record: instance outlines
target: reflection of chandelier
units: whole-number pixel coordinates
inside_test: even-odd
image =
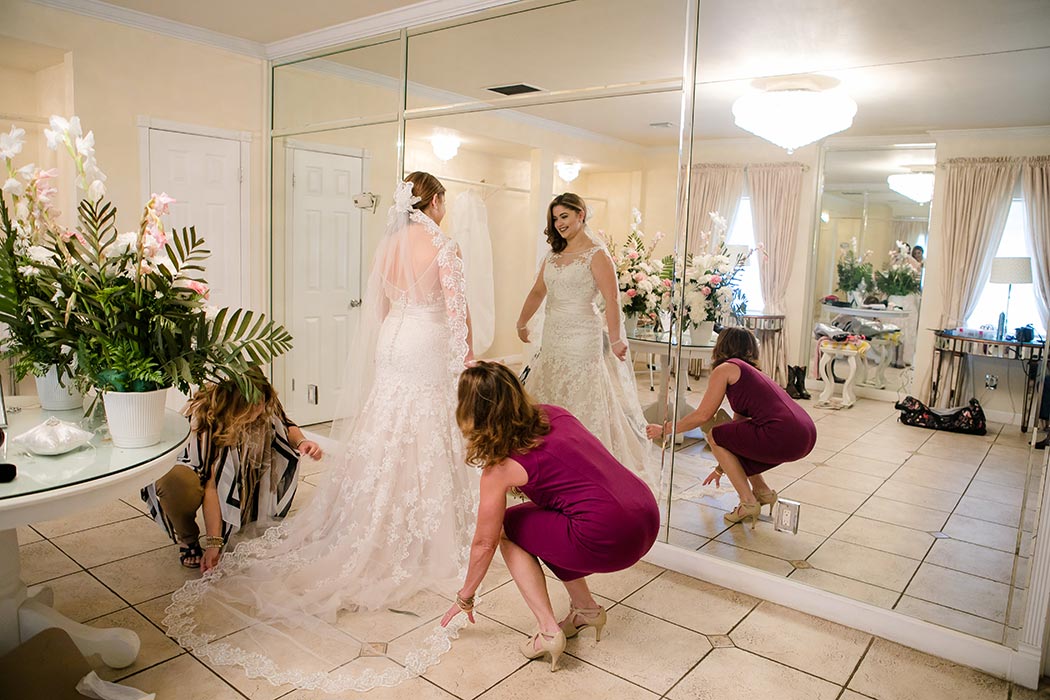
[[[441,131],[437,131],[432,135],[431,140],[432,148],[435,155],[441,160],[447,162],[456,156],[462,140],[455,134],[451,132]]]
[[[567,183],[571,182],[576,179],[579,174],[581,167],[581,163],[578,161],[573,161],[571,162],[557,162],[556,167],[560,178]]]
[[[858,106],[847,94],[833,89],[840,81],[824,76],[804,75],[752,81],[752,85],[760,90],[740,97],[734,103],[732,109],[736,125],[791,152],[798,148],[851,127]]]
[[[935,179],[933,172],[916,171],[916,172],[892,174],[887,177],[887,183],[890,189],[920,204],[926,204],[932,199]]]

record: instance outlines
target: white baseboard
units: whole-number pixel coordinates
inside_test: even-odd
[[[862,631],[1034,689],[1038,684],[1041,657],[1038,650],[1016,651],[1005,646],[803,584],[746,566],[658,541],[646,556],[644,561],[717,585]]]

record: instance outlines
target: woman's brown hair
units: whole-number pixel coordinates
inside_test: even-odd
[[[712,369],[731,359],[741,360],[758,369],[758,362],[759,348],[757,340],[753,333],[748,329],[743,327],[726,327],[719,334],[715,346],[712,351]]]
[[[193,429],[199,433],[207,433],[210,443],[217,447],[234,446],[239,444],[246,433],[246,428],[264,416],[283,415],[283,408],[278,400],[276,391],[258,367],[247,370],[246,376],[259,392],[259,400],[251,404],[234,381],[203,385],[189,401],[183,413],[190,417]],[[260,415],[254,416],[261,403],[263,407]]]
[[[513,454],[535,449],[541,442],[541,438],[550,431],[548,417],[532,402],[514,373],[501,363],[480,361],[474,366],[466,369],[460,376],[458,392],[457,422],[467,441],[467,462],[476,466],[487,467],[497,464]]]
[[[431,203],[435,196],[444,195],[446,189],[439,180],[434,176],[426,172],[420,171],[414,171],[405,177],[405,181],[413,183],[412,194],[421,198],[414,206],[415,209],[422,210],[426,209]]]
[[[561,253],[567,247],[567,240],[560,235],[555,226],[555,220],[553,209],[558,205],[572,210],[586,217],[586,204],[580,196],[574,193],[563,193],[555,197],[548,206],[547,217],[547,226],[544,232],[553,253]]]

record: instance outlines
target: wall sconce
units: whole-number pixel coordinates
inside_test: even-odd
[[[581,167],[581,163],[578,161],[573,161],[569,162],[557,162],[556,167],[560,178],[567,183],[570,183],[578,177]]]
[[[450,160],[455,157],[462,142],[458,136],[450,132],[439,131],[434,133],[431,138],[432,149],[436,157],[445,162]]]

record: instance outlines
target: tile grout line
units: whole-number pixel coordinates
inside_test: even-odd
[[[857,662],[853,670],[850,674],[846,681],[842,686],[843,690],[840,696],[845,694],[845,693],[853,679],[855,677],[876,639],[881,639],[873,634]]]

